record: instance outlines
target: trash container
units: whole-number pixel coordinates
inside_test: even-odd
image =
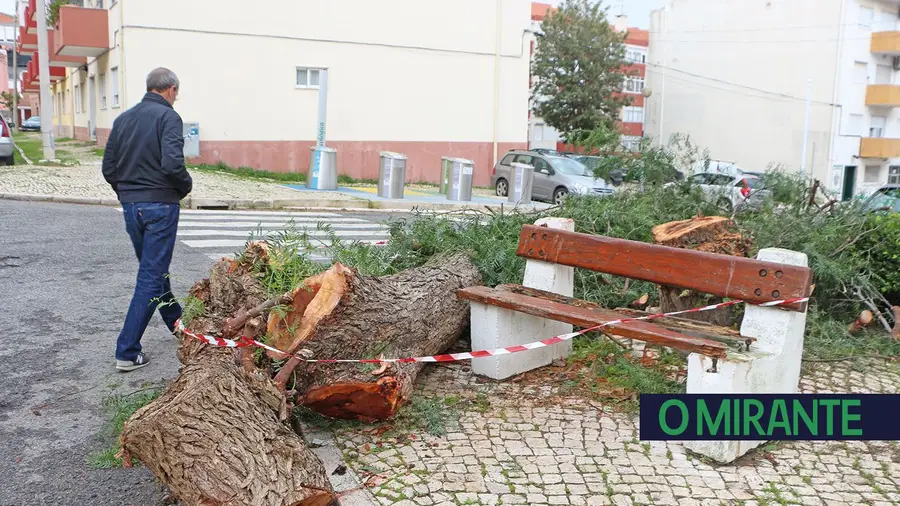
[[[406,170],[407,156],[398,153],[388,152],[382,152],[380,155],[380,165],[377,195],[382,198],[401,199],[404,197],[404,191]]]
[[[327,147],[311,147],[310,160],[306,188],[316,190],[337,190],[336,152],[336,149]]]
[[[448,190],[451,170],[454,158],[452,157],[445,156],[441,158],[441,169],[439,185],[439,193],[446,195]]]
[[[447,192],[447,200],[452,201],[471,201],[472,197],[473,171],[474,165],[473,161],[460,158],[454,158],[450,160],[450,174]]]
[[[508,202],[519,204],[530,204],[534,174],[534,167],[530,165],[514,162],[512,164],[511,176],[512,180],[508,192]]]

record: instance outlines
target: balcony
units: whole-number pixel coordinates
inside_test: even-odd
[[[867,86],[865,102],[867,106],[884,107],[895,107],[900,106],[900,85],[880,84]]]
[[[900,139],[892,138],[883,138],[863,137],[860,141],[860,158],[891,158],[900,157]]]
[[[77,68],[87,64],[87,58],[82,56],[69,56],[56,54],[53,49],[54,47],[55,39],[57,38],[58,30],[48,30],[48,48],[50,48],[50,54],[49,61],[51,66],[70,67]]]
[[[55,30],[56,34],[55,39],[50,51],[61,56],[88,57],[95,58],[106,52],[109,48],[108,15],[108,10],[65,5],[60,7],[57,25]]]
[[[38,42],[36,34],[29,34],[24,26],[19,28],[19,41],[18,52],[23,53],[38,50]]]
[[[900,31],[884,31],[882,32],[876,32],[872,33],[871,44],[871,52],[877,54],[897,56],[900,56]]]
[[[35,14],[36,8],[36,0],[29,0],[24,14],[27,33],[34,35],[38,34],[37,33],[37,18]]]
[[[35,81],[40,82],[40,74],[39,55],[36,51],[29,62],[29,70]],[[50,81],[59,81],[66,78],[66,71],[65,67],[55,66],[49,66],[49,77]]]

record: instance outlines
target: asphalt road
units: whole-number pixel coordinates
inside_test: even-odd
[[[164,504],[166,493],[146,468],[99,470],[90,468],[84,460],[88,454],[108,447],[113,441],[102,433],[109,416],[103,411],[102,401],[110,395],[130,393],[167,380],[177,375],[176,343],[157,314],[153,319],[141,343],[152,359],[150,366],[125,375],[114,370],[114,347],[133,289],[138,264],[124,229],[122,214],[110,207],[5,201],[0,200],[0,478],[0,506],[75,505],[129,505],[152,506]],[[213,261],[201,251],[178,242],[171,270],[173,291],[181,299],[196,280],[205,277]],[[387,215],[358,214],[374,222]]]

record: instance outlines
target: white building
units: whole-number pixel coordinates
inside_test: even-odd
[[[712,158],[731,160],[746,170],[764,170],[771,162],[796,171],[802,167],[844,198],[871,191],[887,182],[900,183],[900,60],[900,28],[898,24],[899,0],[744,0],[736,1],[674,0],[652,14],[647,82],[650,93],[646,103],[645,134],[666,141],[674,132],[688,134],[699,146],[709,148]],[[810,93],[809,126],[805,131],[807,89]],[[803,132],[807,131],[805,160]]]
[[[527,146],[529,50],[530,0],[377,1],[365,0],[273,0],[253,5],[238,0],[193,0],[119,1],[86,0],[86,7],[63,6],[55,47],[70,47],[56,54],[79,57],[81,61],[58,63],[66,68],[54,89],[54,121],[59,135],[97,139],[102,145],[115,117],[144,96],[146,73],[160,65],[176,71],[182,83],[176,108],[186,122],[199,122],[200,157],[191,161],[254,167],[274,171],[305,171],[315,142],[319,69],[329,69],[326,145],[337,149],[338,172],[360,178],[377,178],[379,152],[386,150],[408,155],[407,181],[437,181],[442,155],[457,156],[475,160],[475,184],[488,184],[496,155]],[[71,43],[91,33],[104,34],[103,40]]]

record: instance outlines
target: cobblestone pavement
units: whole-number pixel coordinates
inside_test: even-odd
[[[449,426],[447,434],[438,438],[422,432],[390,438],[371,429],[344,428],[336,430],[336,439],[352,469],[371,480],[373,494],[385,505],[428,506],[523,504],[536,505],[758,505],[791,504],[814,505],[900,505],[900,444],[896,442],[785,442],[769,444],[726,466],[715,465],[691,454],[678,442],[639,442],[635,416],[605,409],[604,404],[560,395],[557,387],[486,381],[473,376],[466,364],[426,366],[415,390],[420,398],[439,399],[460,406],[459,423]],[[900,389],[900,370],[896,365],[871,362],[862,373],[842,364],[818,364],[803,373],[802,390],[806,393],[850,392],[867,393],[897,393]]]
[[[115,194],[103,178],[99,160],[89,164],[66,167],[34,166],[25,165],[0,167],[0,193],[12,193],[84,197],[115,198]],[[195,170],[190,172],[194,181],[194,189],[190,196],[196,198],[237,199],[310,199],[322,198],[320,192],[299,191],[290,189],[275,183],[254,181],[219,173],[211,173]],[[329,200],[352,200],[352,197],[336,192],[331,192],[328,196]]]

